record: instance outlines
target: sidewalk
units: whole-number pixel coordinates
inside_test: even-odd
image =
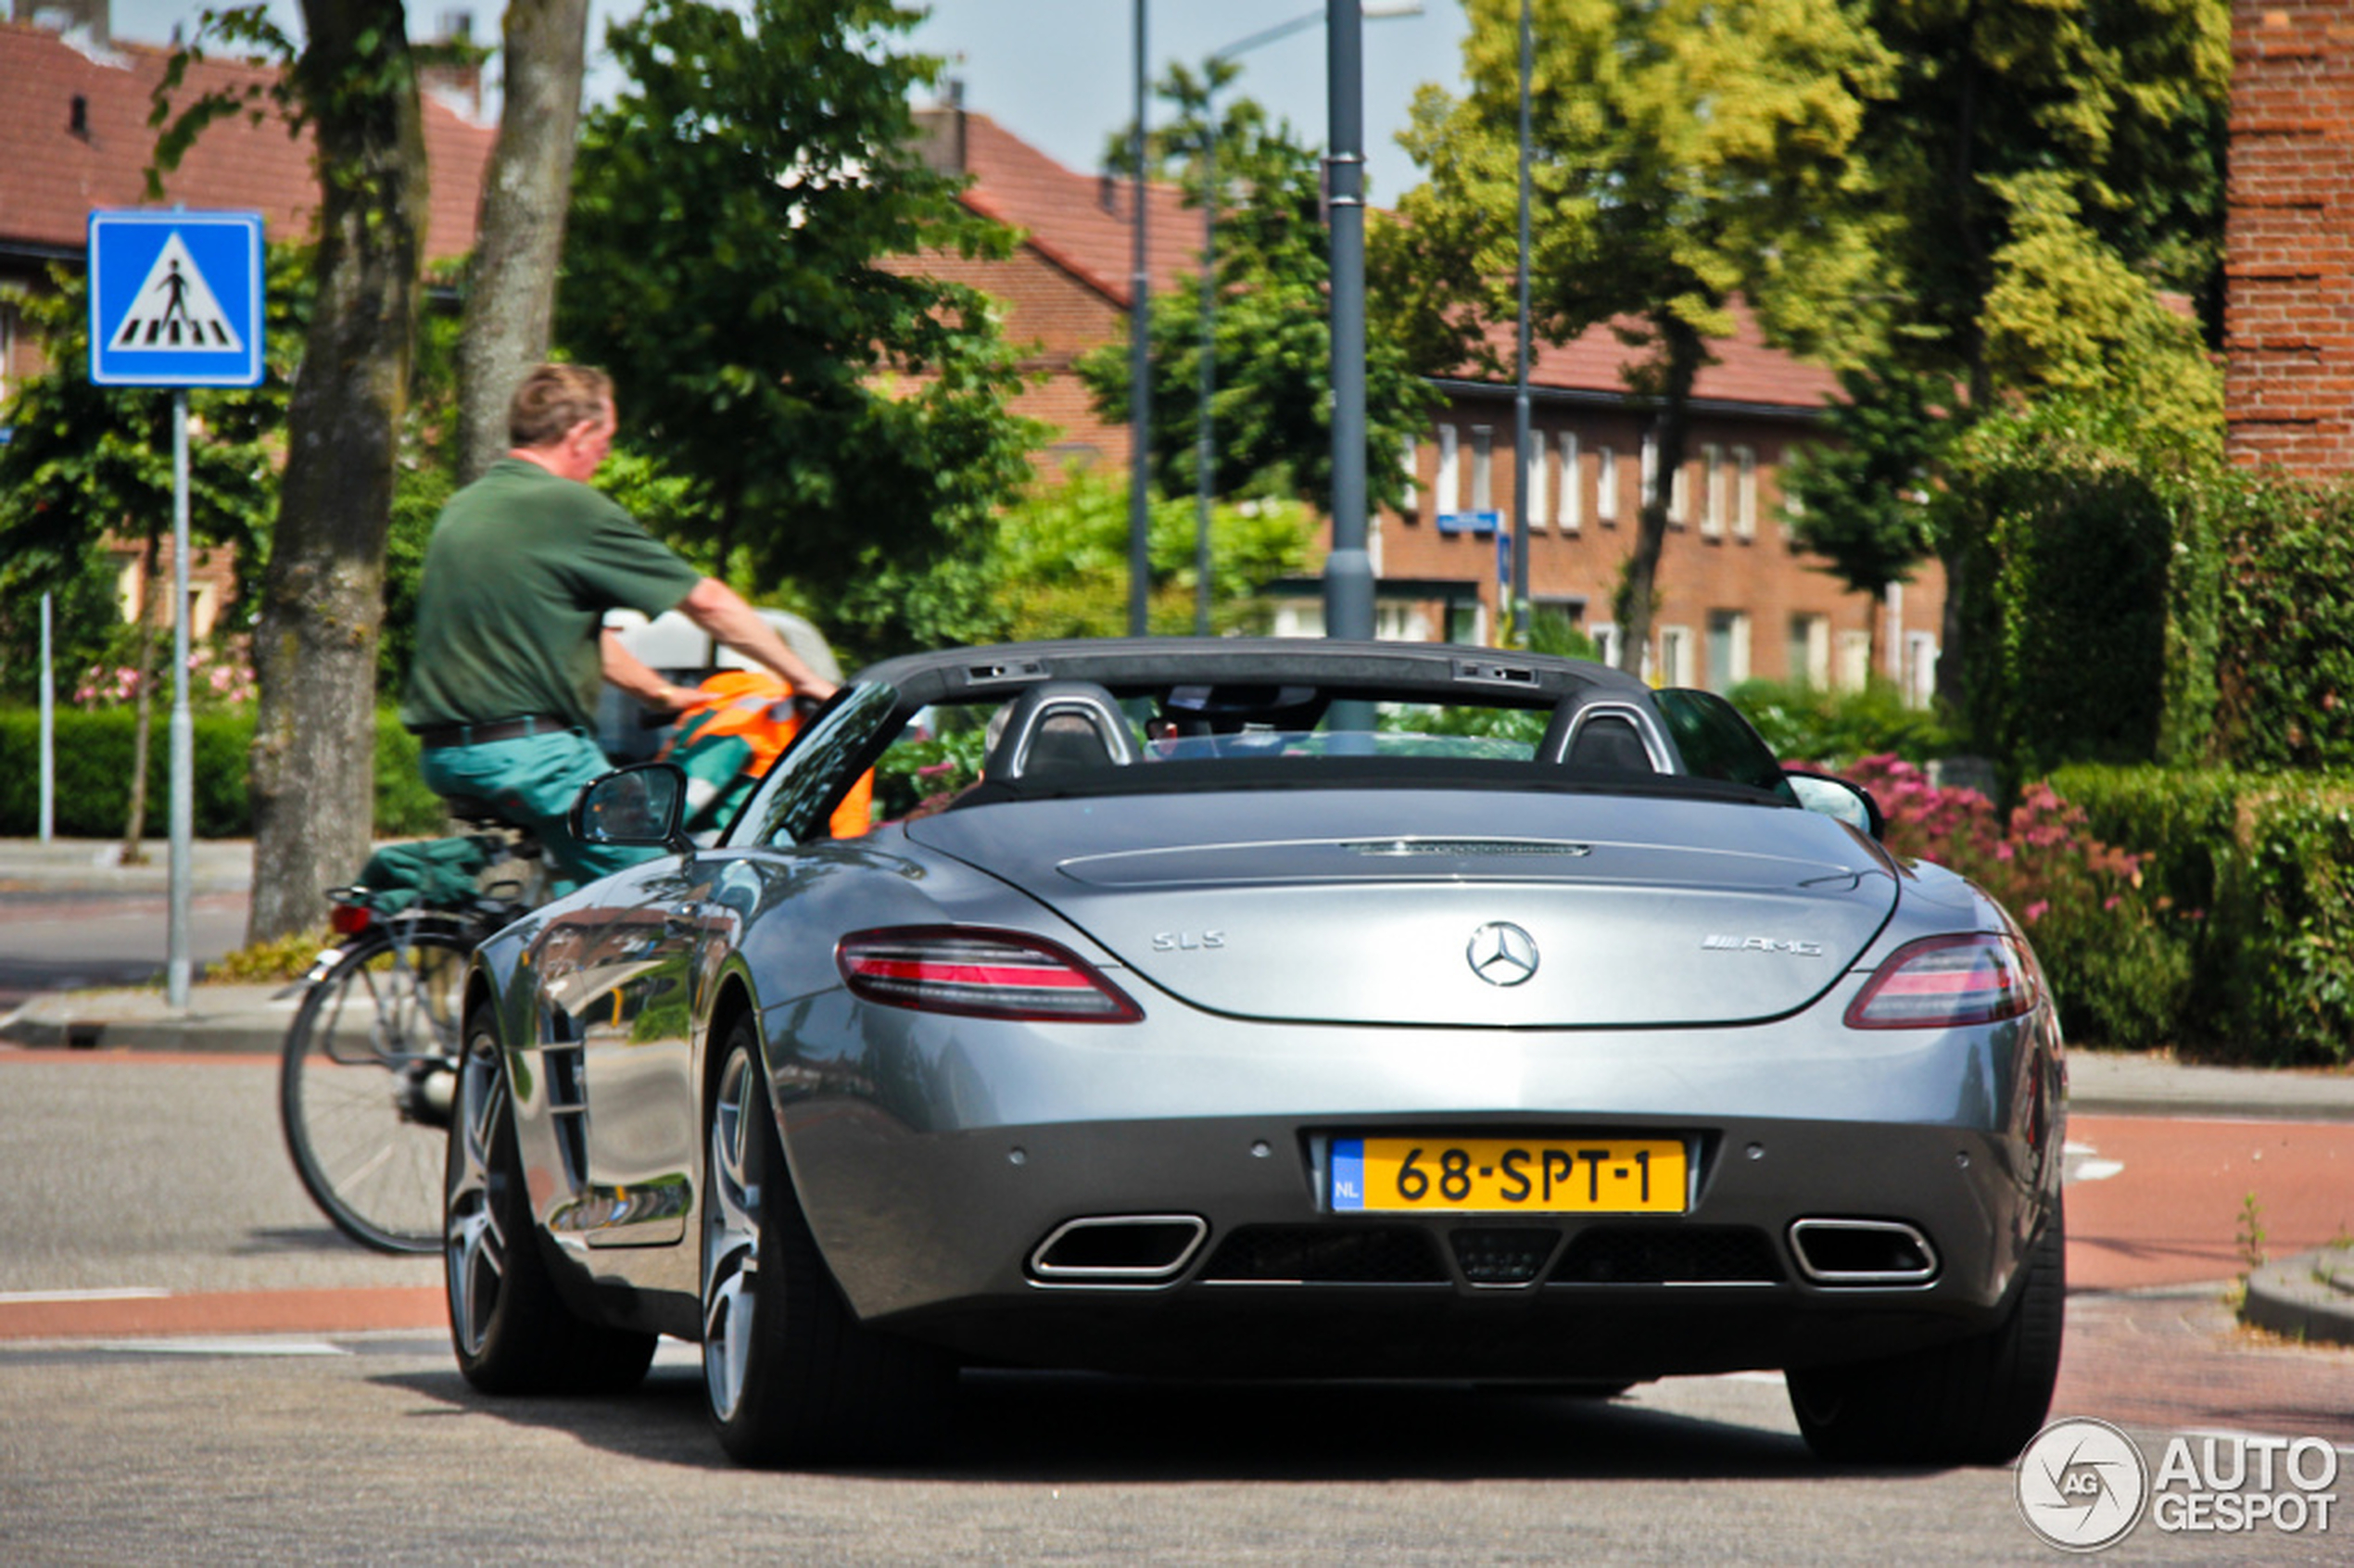
[[[160,982],[149,987],[44,993],[0,1016],[0,1051],[10,1047],[113,1051],[277,1054],[301,998],[274,984],[197,983],[184,1010],[170,1006]],[[2069,1049],[2070,1107],[2079,1114],[2354,1122],[2354,1073],[2191,1066],[2151,1055]],[[2334,1249],[2291,1258],[2260,1271],[2250,1281],[2246,1321],[2294,1336],[2354,1344],[2354,1251]],[[0,893],[140,892],[160,896],[169,890],[168,846],[152,843],[146,864],[129,867],[112,863],[113,845],[77,841],[0,840]],[[251,844],[234,841],[198,841],[191,867],[198,891],[242,891],[251,888]]]

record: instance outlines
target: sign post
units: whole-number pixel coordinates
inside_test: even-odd
[[[170,904],[166,993],[171,1007],[187,1006],[192,967],[189,934],[193,851],[193,727],[190,705],[188,390],[193,387],[247,387],[263,380],[262,221],[259,213],[140,209],[90,212],[88,230],[91,379],[97,386],[172,388],[174,694],[170,720]]]

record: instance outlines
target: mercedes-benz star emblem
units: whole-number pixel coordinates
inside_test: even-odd
[[[1533,937],[1520,926],[1501,921],[1483,925],[1473,933],[1467,950],[1467,960],[1475,974],[1489,984],[1503,987],[1517,985],[1532,978],[1538,966],[1538,952]]]

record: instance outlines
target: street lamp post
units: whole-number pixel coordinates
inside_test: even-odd
[[[1361,0],[1332,0],[1327,28],[1330,302],[1330,355],[1333,546],[1326,559],[1323,585],[1326,630],[1329,637],[1370,640],[1374,633],[1373,578],[1368,546],[1365,471],[1363,127]]]
[[[1533,48],[1530,0],[1521,0],[1519,17],[1517,164],[1517,295],[1514,519],[1513,523],[1511,622],[1515,646],[1529,647],[1531,629],[1529,489],[1535,455],[1531,449],[1530,364],[1530,157],[1531,125],[1530,91]]]
[[[1216,68],[1249,51],[1326,20],[1326,10],[1320,6],[1214,51],[1206,63],[1203,109],[1204,128],[1204,240],[1202,259],[1199,395],[1196,451],[1196,635],[1208,635],[1210,626],[1212,558],[1210,523],[1214,451],[1212,401],[1215,393],[1216,230],[1219,195],[1216,170],[1216,146],[1219,128],[1215,111]],[[1359,8],[1364,19],[1385,19],[1418,16],[1424,10],[1421,0],[1398,0],[1394,3],[1364,5]]]
[[[1131,145],[1133,162],[1133,262],[1130,303],[1132,474],[1130,506],[1130,636],[1142,637],[1147,632],[1149,577],[1149,496],[1151,419],[1145,144],[1147,77],[1146,0],[1133,0],[1134,120]]]

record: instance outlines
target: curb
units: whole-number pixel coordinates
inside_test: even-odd
[[[2251,1274],[2238,1315],[2241,1321],[2301,1342],[2354,1345],[2354,1248],[2333,1247],[2297,1256]]]
[[[221,1055],[242,1054],[278,1055],[301,1001],[301,993],[279,1000],[273,988],[243,986],[229,988],[234,994],[208,996],[204,987],[196,987],[185,1011],[171,1011],[160,991],[104,991],[50,993],[35,997],[0,1019],[0,1041],[21,1048],[77,1052],[106,1050]]]

